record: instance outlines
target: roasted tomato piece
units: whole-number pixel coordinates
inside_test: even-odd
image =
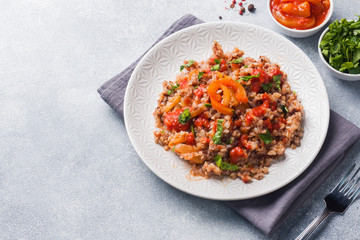
[[[246,154],[243,149],[239,147],[237,147],[233,148],[230,152],[230,161],[232,164],[236,164],[240,159],[245,158],[246,158]]]
[[[176,111],[166,113],[163,122],[168,126],[166,127],[170,130],[174,130],[178,132],[181,131],[188,131],[190,127],[190,121],[184,124],[181,124],[178,119],[180,114],[185,110],[183,109],[177,109],[179,110],[174,110]]]

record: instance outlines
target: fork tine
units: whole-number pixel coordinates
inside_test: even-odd
[[[351,183],[352,185],[353,180],[359,171],[360,169],[360,167],[359,167],[352,176],[347,182],[345,186],[340,188],[340,190],[339,188],[340,192],[345,191],[344,193],[345,195],[345,192],[348,192],[348,187],[350,187]]]
[[[356,165],[356,164],[355,162],[352,166],[341,180],[336,186],[334,189],[334,190],[336,189],[340,190],[338,189],[342,188],[342,186],[344,182],[350,174],[355,167]]]
[[[345,197],[346,195],[350,195],[354,193],[354,191],[352,191],[357,184],[358,184],[360,180],[360,176],[356,181],[355,183],[355,179],[352,180],[350,185],[348,186],[353,185],[347,190],[345,191],[347,192],[344,192]]]
[[[350,200],[353,201],[356,199],[360,192],[360,184],[357,184],[357,189],[356,189],[352,192],[350,196]],[[358,181],[360,178],[360,176],[359,178]]]

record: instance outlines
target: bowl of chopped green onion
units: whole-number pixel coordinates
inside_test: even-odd
[[[358,21],[345,19],[337,20],[330,24],[328,28],[321,34],[318,45],[318,51],[321,59],[335,77],[345,80],[352,81],[360,80],[360,15]]]

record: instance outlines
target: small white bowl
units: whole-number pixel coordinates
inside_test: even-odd
[[[360,80],[360,74],[350,74],[341,72],[332,67],[325,59],[321,51],[320,46],[321,41],[326,33],[328,32],[329,28],[326,28],[321,35],[318,42],[318,52],[320,56],[320,58],[324,64],[329,70],[332,75],[340,79],[350,81],[356,81]]]
[[[291,37],[298,38],[303,38],[311,36],[318,32],[329,20],[331,17],[333,13],[334,8],[334,4],[333,0],[329,0],[330,2],[330,8],[327,14],[326,18],[320,25],[310,29],[302,30],[292,29],[284,26],[276,20],[274,16],[273,16],[270,8],[270,4],[271,0],[267,0],[267,7],[268,13],[273,21],[277,25],[281,32]]]

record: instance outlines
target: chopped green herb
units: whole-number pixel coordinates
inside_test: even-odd
[[[164,130],[162,130],[161,133],[164,133]]]
[[[195,134],[194,127],[195,126],[191,125],[191,133],[192,131],[194,138],[195,136]]]
[[[175,152],[175,146],[173,146],[172,151],[173,152]]]
[[[214,59],[214,61],[216,64],[220,64],[221,62],[221,60],[219,59]]]
[[[247,81],[253,78],[257,78],[260,77],[260,72],[258,75],[244,76],[240,78],[240,80]]]
[[[246,65],[243,66],[244,68],[248,68],[248,66]]]
[[[172,92],[177,89],[180,85],[181,84],[171,85],[170,83],[171,89],[172,90],[167,90],[167,94],[170,95],[171,93]]]
[[[243,62],[243,58],[241,57],[239,58],[229,62],[230,63],[239,64]]]
[[[320,43],[320,48],[324,57],[331,66],[339,71],[352,74],[356,74],[360,73],[360,15],[358,21],[348,21],[345,19],[341,19],[341,21],[336,20],[329,25],[329,30],[324,36]]]
[[[172,89],[173,90],[177,89],[180,85],[181,84],[171,85],[170,83],[170,85]]]
[[[286,106],[284,105],[279,106],[281,107],[283,113],[285,114],[289,112]]]
[[[269,92],[270,91],[272,87],[272,83],[268,83],[270,84],[262,84],[262,87],[265,92]]]
[[[204,73],[205,72],[199,72],[198,76],[198,80],[200,80],[202,77]]]
[[[266,132],[266,134],[260,134],[259,136],[264,143],[267,144],[271,143],[273,140],[273,139],[268,129]]]
[[[217,64],[213,66],[209,69],[212,71],[216,71],[220,69],[220,64]]]
[[[233,138],[229,138],[227,142],[227,144],[231,144],[235,141],[234,140]]]
[[[273,80],[275,84],[275,87],[279,90],[281,90],[281,80],[282,74],[278,74],[280,75],[275,75],[273,76]]]
[[[190,120],[191,116],[190,112],[188,108],[187,108],[179,115],[178,119],[179,123],[183,124],[183,125],[187,123]]]
[[[221,156],[218,154],[214,159],[218,167],[223,170],[235,171],[238,170],[238,165],[231,164],[226,162],[223,162]]]
[[[296,94],[295,90],[294,92],[293,90],[293,94]]]
[[[195,90],[200,86],[195,86],[194,89]]]
[[[214,144],[220,144],[222,143],[221,138],[223,130],[222,124],[224,120],[222,119],[218,119],[217,122],[217,129],[213,137]]]
[[[188,61],[188,64],[181,65],[180,67],[180,71],[182,71],[185,67],[189,67],[194,64],[195,61],[191,59]]]
[[[204,106],[208,108],[210,108],[212,106],[211,103],[205,103]]]

